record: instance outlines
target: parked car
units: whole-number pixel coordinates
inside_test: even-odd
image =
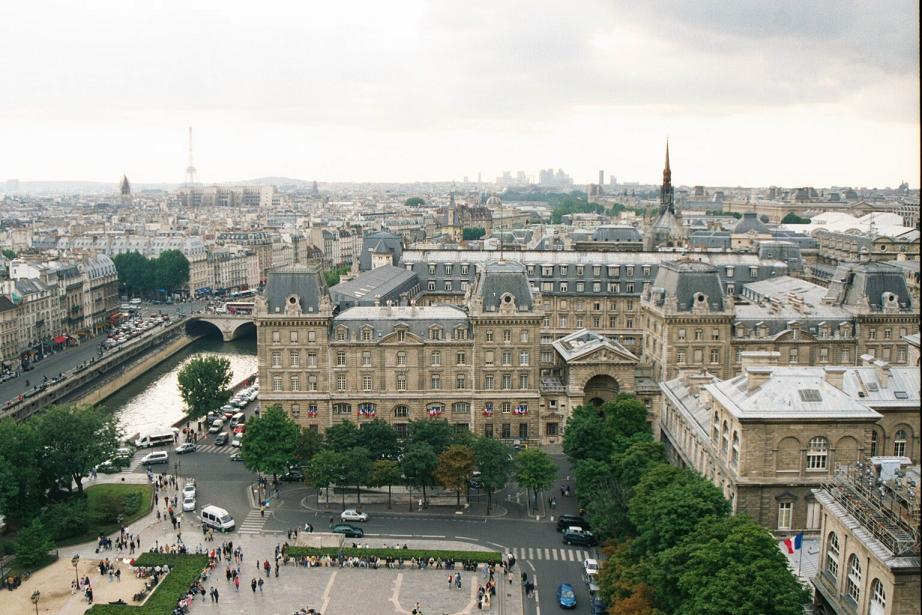
[[[191,482],[187,482],[184,486],[182,492],[184,497],[195,497],[196,493],[196,488],[195,484]]]
[[[480,489],[483,485],[481,471],[473,471],[471,477],[469,480],[469,484],[470,488],[475,489]]]
[[[300,469],[292,468],[287,472],[279,477],[284,481],[295,482],[299,482],[304,480],[304,474]]]
[[[557,521],[557,531],[562,531],[572,527],[577,527],[589,531],[590,527],[589,523],[582,516],[567,514],[562,514]]]
[[[212,422],[209,428],[209,433],[216,433],[220,432],[223,428],[224,422],[222,419],[217,419]]]
[[[144,465],[163,464],[168,463],[169,458],[167,452],[163,451],[158,451],[147,454],[143,457],[140,464]]]
[[[241,453],[237,452],[230,455],[230,460],[236,462],[241,462],[243,461]]]
[[[588,584],[596,579],[600,568],[598,560],[590,558],[583,561],[583,579]]]
[[[556,596],[558,603],[561,608],[572,609],[576,607],[576,596],[572,585],[567,583],[563,583],[558,586],[556,593]]]
[[[341,521],[360,522],[368,522],[368,514],[358,511],[354,509],[345,509],[340,515]]]
[[[607,612],[607,608],[603,600],[597,595],[591,597],[591,615],[605,615]]]
[[[364,536],[364,531],[360,528],[347,524],[337,524],[330,530],[334,533],[339,533],[350,538],[360,538]]]
[[[563,538],[564,544],[590,547],[595,546],[599,543],[598,542],[591,532],[586,531],[578,527],[571,527],[564,531]]]
[[[173,451],[179,454],[191,453],[196,451],[196,444],[191,442],[187,442],[179,445]]]
[[[196,500],[194,496],[187,496],[183,498],[182,509],[185,512],[194,511],[196,506]]]
[[[228,443],[229,437],[226,432],[222,432],[217,435],[214,440],[215,446],[223,446]]]
[[[240,448],[241,444],[242,444],[243,434],[235,434],[234,438],[230,441],[231,446],[236,448]]]

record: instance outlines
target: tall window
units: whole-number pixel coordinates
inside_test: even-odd
[[[431,366],[437,366],[441,365],[441,356],[440,351],[433,351],[431,355]]]
[[[396,387],[398,391],[407,391],[407,378],[406,374],[401,373],[396,375]]]
[[[466,356],[465,352],[461,351],[460,351],[456,353],[456,364],[459,365],[465,365],[466,363]]]
[[[362,375],[362,391],[372,391],[372,375]]]
[[[735,467],[737,467],[739,463],[740,453],[740,441],[738,432],[734,431],[732,439],[731,458],[731,464]]]
[[[710,352],[710,362],[713,364],[719,363],[720,358],[719,357],[719,353],[720,353],[719,349],[711,349]]]
[[[440,374],[431,374],[431,389],[435,390],[439,390],[441,387],[441,379]]]
[[[372,366],[372,357],[370,351],[362,351],[362,366],[367,367]]]
[[[345,391],[347,382],[345,374],[337,374],[336,379],[336,386],[338,391]]]
[[[461,390],[466,389],[466,379],[464,374],[456,374],[456,389]]]
[[[808,470],[823,470],[827,468],[828,442],[824,437],[813,437],[809,443],[809,448],[807,452],[807,466]]]
[[[879,436],[877,431],[872,431],[870,438],[870,456],[878,456],[879,440]]]
[[[722,430],[722,442],[721,449],[723,454],[725,455],[728,453],[730,440],[729,439],[729,426],[727,421],[724,420]]]
[[[520,351],[520,366],[528,366],[529,364],[529,352],[527,351]]]
[[[893,445],[894,449],[894,456],[905,456],[906,452],[906,447],[907,435],[905,430],[901,429],[895,433]]]
[[[503,341],[506,342],[511,342],[512,340],[512,331],[508,329],[507,329],[503,331]]]
[[[337,351],[336,360],[336,365],[339,367],[346,367],[346,353],[343,351]]]
[[[394,408],[394,416],[400,418],[405,418],[409,416],[409,408],[404,405],[399,405]]]
[[[295,368],[300,367],[300,353],[297,351],[289,351],[289,363],[290,367]]]
[[[300,377],[296,375],[290,376],[290,391],[300,391]]]
[[[879,579],[874,579],[871,586],[871,594],[869,615],[884,615],[886,608],[886,594],[883,586]]]
[[[407,356],[406,352],[402,351],[401,351],[397,353],[397,365],[401,366],[405,366],[407,363]]]
[[[712,438],[715,443],[719,440],[720,428],[720,424],[719,415],[716,411],[713,416]]]
[[[492,390],[494,387],[494,374],[484,374],[484,390]]]
[[[856,604],[860,604],[860,597],[861,577],[862,573],[860,561],[856,555],[852,554],[849,559],[848,568],[848,575],[846,581],[846,593]]]
[[[839,566],[839,558],[840,554],[839,547],[839,540],[837,535],[835,532],[831,532],[828,536],[826,554],[825,571],[835,580],[837,577]]]
[[[523,343],[528,343],[529,341],[529,331],[526,329],[524,329],[520,331],[520,342]]]
[[[511,374],[502,374],[502,388],[507,390],[512,388],[512,378]]]
[[[317,354],[312,352],[307,354],[307,368],[317,368]]]
[[[273,379],[272,385],[273,391],[282,391],[282,378],[279,376],[274,376]]]
[[[519,389],[529,389],[529,375],[526,373],[519,375]]]
[[[278,368],[282,367],[281,362],[281,351],[273,351],[271,355],[271,366],[274,368]]]
[[[792,525],[792,512],[793,506],[792,502],[779,502],[778,519],[778,529],[781,530],[791,529]]]
[[[362,341],[371,341],[373,333],[372,329],[368,328],[363,328],[361,332],[361,337]]]

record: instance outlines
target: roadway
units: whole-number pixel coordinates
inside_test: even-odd
[[[77,346],[67,348],[46,356],[43,360],[33,364],[35,369],[27,372],[21,372],[20,376],[0,384],[0,403],[14,398],[36,385],[41,383],[46,375],[49,380],[63,372],[68,372],[79,364],[88,361],[97,355],[101,344],[106,338],[106,333],[85,339]],[[177,314],[181,309],[183,313],[188,314],[193,310],[202,310],[206,304],[202,302],[192,302],[167,305],[156,305],[145,303],[141,305],[141,313],[145,315],[159,312],[172,315]]]

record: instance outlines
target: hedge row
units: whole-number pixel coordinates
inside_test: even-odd
[[[346,548],[326,547],[322,548],[310,547],[293,547],[289,546],[286,553],[291,557],[312,556],[320,557],[325,556],[335,557],[341,554],[347,557],[377,557],[381,559],[391,558],[407,560],[414,559],[429,559],[452,560],[457,562],[466,561],[474,561],[479,563],[490,562],[500,562],[503,558],[499,552],[483,551],[442,550],[420,549],[370,548]]]
[[[208,557],[204,555],[180,554],[164,554],[153,552],[146,552],[136,559],[136,565],[150,567],[168,565],[171,571],[161,581],[143,605],[123,605],[95,604],[87,613],[94,615],[170,615],[180,597],[184,596],[188,589],[198,578],[201,572],[208,564]]]

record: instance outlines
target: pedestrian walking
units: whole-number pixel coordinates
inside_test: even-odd
[[[261,577],[258,581],[258,588],[261,593],[263,590],[264,581]]]
[[[217,588],[215,588],[214,591],[214,602],[217,604],[219,600],[219,592]]]
[[[235,592],[239,592],[240,579],[239,576],[235,576],[233,581],[235,588]]]
[[[257,581],[255,577],[251,579],[251,584],[250,582],[252,592],[255,594],[257,586]]]

